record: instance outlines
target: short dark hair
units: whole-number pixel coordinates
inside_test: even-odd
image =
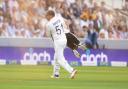
[[[47,15],[55,16],[55,12],[52,10],[48,10],[47,13]]]

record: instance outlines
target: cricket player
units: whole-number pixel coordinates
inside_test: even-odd
[[[72,80],[75,76],[77,72],[77,70],[71,67],[65,59],[64,54],[64,48],[66,47],[67,43],[67,41],[66,36],[64,31],[65,27],[65,25],[64,21],[61,17],[57,16],[56,15],[54,11],[53,10],[49,10],[48,12],[47,10],[46,17],[48,21],[47,25],[47,29],[50,33],[52,37],[54,45],[55,54],[54,55],[54,63],[53,72],[53,76],[51,76],[55,78],[59,78],[60,73],[59,75],[60,66],[61,66],[70,73],[70,77]]]
[[[66,34],[67,42],[67,46],[73,51],[74,55],[78,58],[80,58],[80,53],[76,50],[79,48],[85,51],[87,49],[86,44],[80,42],[76,36],[70,32],[66,33],[64,34]]]
[[[76,50],[79,48],[85,51],[87,49],[86,44],[80,42],[76,36],[72,33],[71,33],[69,29],[69,25],[66,19],[65,19],[59,14],[58,13],[59,17],[61,17],[63,22],[65,23],[64,26],[65,26],[64,31],[66,35],[67,41],[67,47],[69,47],[77,58],[80,58],[80,53]]]

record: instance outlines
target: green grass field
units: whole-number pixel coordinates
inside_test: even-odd
[[[126,68],[105,67],[76,67],[74,68],[78,69],[78,73],[75,80],[74,78],[73,80],[68,78],[68,73],[64,70],[62,68],[61,73],[61,78],[57,79],[51,79],[50,76],[52,73],[52,66],[41,66],[43,65],[37,66],[29,66],[11,65],[8,65],[4,66],[0,66],[0,89],[128,89],[128,67]]]

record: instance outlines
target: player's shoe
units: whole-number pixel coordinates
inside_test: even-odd
[[[51,78],[59,78],[59,75],[52,75]]]
[[[87,49],[86,45],[84,43],[80,43],[78,46],[80,49],[85,50]]]
[[[74,55],[78,58],[80,58],[81,55],[80,54],[77,50],[73,50]]]
[[[78,70],[74,69],[71,74],[70,77],[72,79],[74,79],[77,73],[77,71]]]

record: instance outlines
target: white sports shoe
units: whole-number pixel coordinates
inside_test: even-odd
[[[80,52],[79,54],[77,50],[73,50],[74,55],[78,58],[80,58]]]
[[[81,49],[84,50],[88,49],[87,48],[86,45],[81,43],[77,46]]]
[[[74,79],[76,74],[77,74],[77,70],[75,69],[74,69],[71,74],[70,77],[72,79]]]

